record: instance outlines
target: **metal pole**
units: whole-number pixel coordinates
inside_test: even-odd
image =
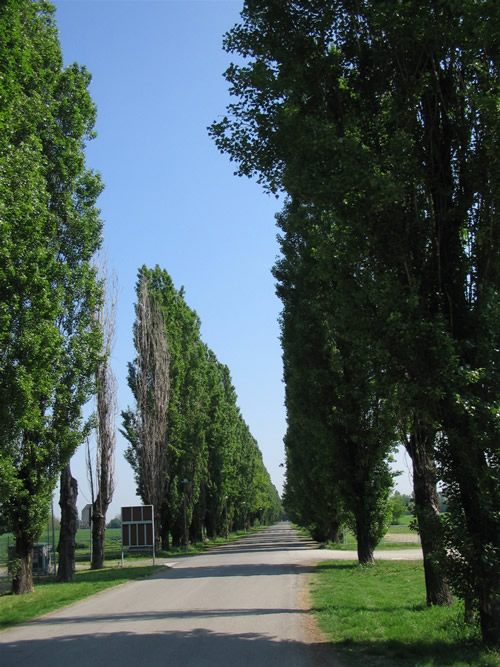
[[[52,529],[52,545],[53,549],[54,569],[54,576],[56,573],[56,560],[55,539],[54,518],[53,502],[53,498],[52,500],[51,507]]]
[[[152,506],[152,533],[153,539],[152,554],[152,558],[153,566],[155,566],[155,542],[156,542],[155,537],[155,533],[154,512],[154,506]]]
[[[186,553],[188,548],[187,543],[187,526],[186,505],[186,493],[184,490],[184,543],[185,541],[184,549]]]
[[[185,552],[187,552],[188,548],[187,522],[186,501],[186,492],[188,480],[185,478],[183,479],[184,489],[184,534],[185,548]]]
[[[227,508],[227,504],[228,496],[226,496],[225,499],[225,514],[226,532],[226,541],[228,538],[229,530],[228,521]]]

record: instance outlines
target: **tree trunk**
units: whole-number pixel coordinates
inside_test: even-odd
[[[181,546],[183,539],[184,534],[183,529],[178,523],[177,523],[172,526],[171,535],[172,533],[172,543],[174,547],[178,547]]]
[[[449,446],[453,448],[455,468],[452,475],[459,481],[460,497],[460,504],[463,510],[464,520],[462,543],[458,546],[462,556],[469,565],[470,605],[478,609],[481,631],[483,640],[488,646],[496,647],[500,646],[500,571],[497,560],[492,554],[498,553],[500,542],[497,517],[492,508],[498,506],[498,494],[495,477],[491,472],[483,447],[474,441],[477,436],[470,427],[469,420],[460,415],[453,414],[450,407],[448,414],[449,425],[445,424],[450,439]]]
[[[33,538],[26,534],[16,535],[16,552],[15,556],[16,560],[12,583],[12,593],[18,595],[34,592],[32,569],[33,565],[33,547],[34,545]]]
[[[61,508],[61,517],[59,543],[57,549],[59,557],[57,576],[57,581],[62,582],[70,582],[74,580],[75,564],[75,540],[77,525],[78,513],[76,503],[78,492],[78,487],[77,480],[72,477],[69,462],[66,467],[61,471],[60,482],[60,497],[59,504]]]
[[[370,534],[370,526],[369,522],[365,520],[365,516],[357,516],[356,520],[357,550],[359,563],[363,565],[372,564],[375,562],[373,554],[374,548]]]
[[[154,525],[154,549],[156,554],[159,551],[163,535],[164,515],[160,506],[153,505]]]
[[[412,431],[406,443],[407,450],[412,460],[413,466],[413,476],[415,511],[417,519],[422,548],[427,601],[427,605],[450,605],[454,602],[449,584],[440,572],[438,567],[433,558],[436,554],[442,554],[442,531],[438,499],[436,487],[436,472],[434,458],[434,429],[427,430],[415,421]]]
[[[189,531],[192,543],[201,543],[203,540],[203,533],[201,517],[201,510],[199,505],[196,505],[193,512],[193,517],[191,525]]]
[[[105,523],[106,517],[105,513],[99,509],[98,500],[94,504],[92,511],[92,549],[91,568],[92,570],[101,569],[104,567],[105,555],[104,551],[105,543],[105,537],[106,527]]]
[[[162,550],[166,551],[170,551],[170,535],[169,526],[167,522],[163,521],[161,528],[161,546]]]
[[[483,641],[490,647],[500,647],[500,601],[491,594],[491,590],[487,587],[483,586],[479,596],[479,602],[480,624]],[[499,581],[500,577],[497,576],[496,590],[500,589]]]
[[[217,532],[216,511],[212,511],[211,509],[208,509],[206,514],[205,521],[206,530],[207,538],[211,540],[216,538]]]
[[[336,521],[332,521],[330,525],[329,532],[329,538],[331,542],[336,543],[336,544],[341,542],[340,533],[340,523]]]

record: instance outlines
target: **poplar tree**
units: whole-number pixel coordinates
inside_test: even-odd
[[[186,519],[191,541],[226,533],[227,528],[242,522],[244,514],[250,520],[278,520],[280,513],[279,498],[264,467],[258,447],[236,405],[237,397],[227,368],[218,362],[214,354],[201,340],[199,316],[186,303],[183,289],[177,290],[169,274],[157,266],[153,270],[144,266],[140,269],[137,290],[136,320],[134,327],[136,358],[129,366],[129,384],[135,399],[135,406],[123,412],[123,433],[129,443],[125,456],[135,471],[138,493],[144,501],[155,505],[155,517],[162,548],[169,549],[171,539],[176,547],[184,541],[184,501],[186,508]],[[160,378],[168,376],[168,393]],[[145,421],[152,423],[145,429]],[[155,488],[154,497],[149,490]]]
[[[393,481],[388,460],[396,442],[396,421],[392,411],[391,392],[384,378],[387,363],[384,350],[373,337],[373,277],[363,261],[362,244],[358,244],[357,252],[347,246],[333,224],[327,226],[328,214],[319,215],[313,208],[288,203],[277,219],[285,234],[281,237],[282,259],[275,265],[274,274],[278,279],[277,292],[283,302],[281,323],[288,426],[286,439],[287,473],[296,482],[301,473],[307,480],[308,513],[316,531],[321,525],[335,536],[341,518],[351,525],[357,537],[360,563],[372,563],[374,548],[386,532],[389,515],[389,496]],[[328,507],[330,521],[324,516]]]
[[[32,590],[32,551],[46,521],[51,495],[58,477],[87,432],[81,409],[94,390],[93,378],[100,352],[100,333],[93,323],[92,314],[100,298],[101,290],[90,261],[101,242],[101,224],[95,204],[102,187],[99,176],[85,168],[84,142],[94,136],[95,108],[88,92],[90,74],[77,64],[64,68],[52,7],[47,1],[7,0],[0,5],[0,263],[0,499],[2,515],[16,538],[12,592],[24,593]]]
[[[500,7],[494,0],[388,3],[306,0],[246,0],[241,21],[226,37],[225,48],[249,59],[244,65],[232,65],[226,74],[236,101],[228,107],[228,115],[210,128],[219,148],[238,163],[238,174],[253,175],[270,191],[285,190],[292,198],[328,212],[344,238],[366,248],[365,262],[377,284],[376,327],[393,358],[387,370],[397,387],[396,413],[414,463],[415,497],[424,553],[428,603],[449,603],[451,594],[435,569],[438,558],[445,562],[455,590],[478,608],[483,638],[494,645],[500,636],[500,544],[499,505],[498,335],[500,260],[498,227],[499,163],[499,48]],[[444,538],[435,500],[435,482],[441,479],[450,498],[448,526]]]
[[[135,408],[122,412],[124,427],[123,433],[130,443],[125,455],[135,472],[138,491],[144,502],[154,506],[155,544],[158,549],[162,522],[162,510],[168,486],[168,477],[170,470],[170,461],[166,436],[167,420],[167,412],[171,396],[171,347],[166,334],[166,327],[161,305],[155,292],[148,272],[144,266],[139,273],[137,289],[136,319],[134,325],[134,343],[136,351],[136,358],[129,366],[129,374],[128,379],[136,404]]]
[[[92,489],[93,502],[91,512],[92,547],[91,570],[104,568],[105,548],[106,514],[113,497],[115,482],[114,472],[115,466],[117,399],[117,383],[111,364],[111,356],[115,340],[117,293],[118,289],[116,276],[109,276],[106,259],[102,257],[99,273],[104,289],[104,296],[99,309],[94,315],[103,336],[103,353],[96,372],[96,420],[95,437],[96,443],[95,474],[90,477],[95,479],[95,497]],[[89,460],[88,465],[93,465]]]

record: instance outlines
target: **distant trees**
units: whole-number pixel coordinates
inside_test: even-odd
[[[121,528],[121,516],[117,515],[107,523],[107,528],[112,529]]]
[[[307,1],[246,0],[241,22],[226,35],[225,48],[247,58],[245,65],[231,65],[226,74],[236,101],[228,107],[228,115],[210,129],[219,147],[238,163],[238,174],[256,175],[269,191],[286,191],[291,205],[314,212],[295,229],[295,235],[321,263],[324,271],[313,276],[321,294],[325,283],[336,298],[333,311],[321,303],[318,321],[334,332],[332,348],[363,373],[350,389],[359,388],[363,406],[372,394],[395,421],[414,464],[415,506],[421,536],[429,604],[452,602],[444,572],[457,592],[478,610],[484,640],[496,645],[500,636],[500,594],[498,572],[500,549],[499,499],[498,408],[499,366],[500,260],[498,226],[499,167],[498,144],[500,116],[495,102],[500,92],[498,73],[500,16],[497,3],[472,1],[431,3],[363,3]],[[289,456],[286,482],[298,493],[313,492],[308,467],[322,459],[313,455],[323,439],[309,440],[311,455]],[[352,309],[353,350],[346,356],[342,330],[353,301],[361,310]],[[440,479],[449,504],[445,522],[439,516],[436,483]],[[327,463],[337,465],[336,441],[331,439]],[[289,422],[289,443],[299,441],[294,422]],[[322,361],[322,369],[337,380],[338,372]],[[309,334],[303,319],[303,346]],[[326,430],[332,413],[321,421]],[[360,432],[350,424],[347,435]],[[302,477],[295,463],[305,466]]]
[[[171,537],[176,545],[184,540],[183,506],[185,495],[187,520],[191,540],[223,534],[227,524],[234,526],[259,520],[274,521],[280,517],[280,500],[264,467],[258,447],[242,417],[236,404],[236,396],[227,367],[223,366],[201,340],[199,317],[186,304],[182,290],[176,290],[168,273],[158,267],[151,269],[141,267],[138,278],[136,316],[134,331],[136,358],[129,366],[129,384],[135,399],[135,406],[123,412],[123,432],[129,443],[125,456],[134,469],[138,493],[145,502],[154,504],[158,539],[164,548],[169,548]]]
[[[394,492],[391,496],[390,500],[391,504],[391,524],[397,524],[402,516],[409,511],[409,506],[411,502],[411,498],[405,495],[398,492]]]
[[[84,142],[92,137],[96,111],[87,89],[91,76],[76,64],[64,68],[51,5],[29,0],[8,0],[0,4],[0,216],[0,460],[0,499],[2,518],[17,539],[13,593],[32,591],[32,547],[46,522],[51,494],[60,473],[87,432],[80,409],[93,392],[93,379],[100,352],[101,336],[91,317],[102,293],[90,260],[101,243],[101,224],[95,204],[102,187],[100,177],[85,168]]]

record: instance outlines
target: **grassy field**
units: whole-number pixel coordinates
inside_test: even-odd
[[[313,608],[320,628],[333,644],[342,662],[347,666],[435,667],[439,666],[462,667],[473,665],[479,667],[500,666],[500,653],[490,652],[482,646],[478,628],[464,625],[461,602],[446,608],[426,606],[423,567],[421,562],[379,562],[374,567],[361,567],[356,562],[326,562],[317,567],[311,579],[311,592]]]

